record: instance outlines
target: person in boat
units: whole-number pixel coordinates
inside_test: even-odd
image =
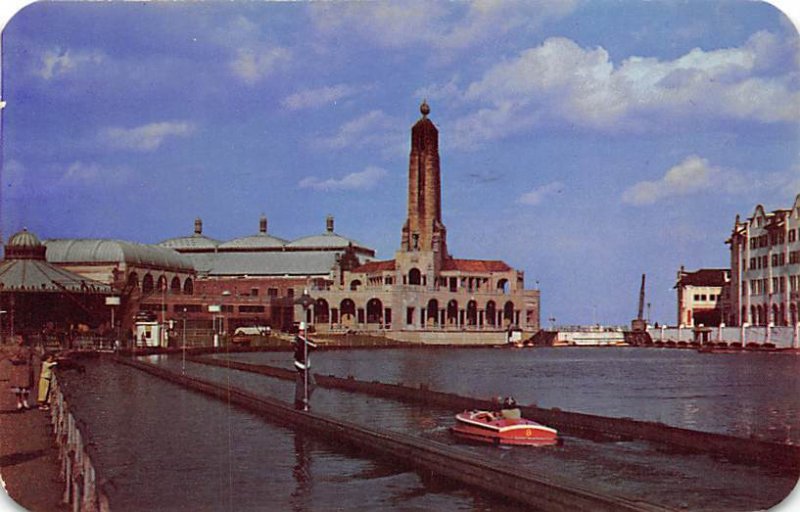
[[[514,398],[508,395],[503,401],[501,409],[500,414],[503,419],[521,419],[521,412]]]
[[[311,366],[310,351],[318,346],[307,335],[307,331],[305,322],[300,322],[299,330],[297,336],[293,339],[294,353],[294,365],[297,371],[296,380],[295,401],[294,399],[295,408],[299,410],[309,410],[309,403],[311,395],[315,386],[313,375],[310,370]]]

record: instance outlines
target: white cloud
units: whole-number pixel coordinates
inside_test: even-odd
[[[384,146],[395,143],[400,130],[398,122],[380,110],[373,110],[361,116],[344,123],[335,134],[327,137],[321,137],[315,141],[316,145],[328,149],[341,149],[351,147],[361,147],[373,145]]]
[[[291,52],[284,48],[276,46],[272,47],[264,45],[255,45],[253,46],[240,48],[236,50],[235,58],[230,63],[230,67],[235,75],[248,85],[253,85],[260,82],[271,74],[277,69],[279,65],[290,60]]]
[[[712,186],[724,178],[722,170],[709,164],[708,160],[692,154],[679,164],[669,169],[662,178],[654,181],[643,181],[635,184],[624,192],[622,198],[624,202],[635,205],[641,205],[652,204],[666,198],[691,194],[703,191],[713,192]]]
[[[381,46],[395,48],[423,45],[434,50],[461,50],[472,47],[485,41],[502,39],[504,35],[517,28],[534,29],[548,21],[561,18],[571,13],[577,6],[576,0],[548,0],[533,2],[526,0],[478,0],[466,3],[431,2],[424,0],[410,0],[403,2],[310,2],[310,10],[312,21],[321,33],[338,37],[342,32],[357,34],[361,37]]]
[[[348,174],[343,177],[338,179],[334,178],[322,179],[315,177],[306,177],[299,182],[300,188],[310,188],[316,190],[344,190],[369,189],[375,186],[379,180],[388,174],[387,171],[379,167],[369,166],[365,170]]]
[[[556,181],[533,189],[528,192],[523,194],[517,199],[517,203],[529,205],[539,205],[547,198],[555,195],[561,193],[565,186],[560,182]]]
[[[631,57],[616,65],[603,47],[584,48],[567,38],[549,38],[539,46],[522,51],[516,57],[499,62],[487,70],[481,78],[465,86],[459,100],[483,104],[481,108],[455,122],[454,140],[457,146],[468,147],[488,139],[499,138],[528,128],[534,119],[541,123],[574,125],[581,128],[604,130],[654,129],[666,122],[686,122],[699,116],[713,120],[745,120],[763,123],[796,122],[800,119],[800,68],[797,61],[799,53],[796,43],[783,42],[768,32],[758,32],[740,47],[707,51],[695,49],[674,60],[664,61],[655,58]],[[421,90],[454,94],[454,81],[442,86],[430,86]]]
[[[106,59],[101,52],[95,51],[81,51],[63,50],[57,49],[46,50],[41,58],[41,65],[35,73],[46,80],[49,80],[76,72],[81,67],[88,64],[99,65]]]
[[[98,185],[107,186],[113,184],[118,184],[124,182],[130,174],[129,169],[122,167],[106,167],[96,163],[88,163],[77,161],[69,165],[61,177],[61,186],[68,186],[72,185],[83,186],[89,186]]]
[[[100,140],[114,148],[148,152],[158,149],[167,137],[185,137],[192,134],[195,128],[193,124],[183,121],[167,121],[163,122],[152,123],[133,128],[112,127],[101,130],[100,135]]]
[[[307,89],[299,91],[288,96],[281,102],[283,106],[291,110],[297,110],[309,108],[315,108],[330,104],[352,96],[360,92],[369,88],[368,86],[358,87],[345,84],[333,85],[314,89]]]

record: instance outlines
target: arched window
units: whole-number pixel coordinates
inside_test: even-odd
[[[360,280],[356,279],[357,280],[353,280],[350,284],[350,290],[353,291],[357,291],[361,285],[362,284]]]
[[[144,277],[142,281],[142,293],[146,294],[151,293],[154,289],[154,281],[153,276],[148,272]]]
[[[408,274],[408,285],[420,285],[422,280],[421,279],[421,273],[417,268],[412,268]]]
[[[330,323],[330,316],[329,305],[325,299],[320,298],[315,301],[314,306],[314,313],[315,323],[320,324],[326,324]]]
[[[192,295],[193,293],[193,282],[191,278],[188,278],[184,281],[183,292],[186,295]]]
[[[140,285],[139,284],[138,274],[134,272],[132,272],[128,277],[127,284],[126,288],[133,290],[138,289]]]
[[[172,279],[170,287],[170,292],[173,294],[179,294],[181,291],[181,283],[179,277],[176,276]]]
[[[165,292],[167,289],[167,279],[165,275],[161,275],[158,279],[158,284],[157,288],[159,292]]]
[[[497,289],[502,291],[503,295],[509,293],[509,282],[507,279],[503,278],[498,281],[497,285]]]

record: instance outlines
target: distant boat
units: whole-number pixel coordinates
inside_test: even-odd
[[[478,410],[470,410],[455,415],[456,425],[450,429],[453,434],[462,439],[484,443],[508,445],[543,446],[558,443],[557,430],[540,424],[534,421],[517,417],[508,417],[501,412]]]

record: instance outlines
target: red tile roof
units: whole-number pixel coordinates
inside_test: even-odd
[[[700,269],[694,272],[684,272],[679,279],[678,285],[687,286],[723,286],[726,282],[727,269]]]
[[[472,260],[451,258],[444,261],[441,269],[447,271],[454,270],[468,272],[503,272],[513,270],[505,262],[497,260]]]
[[[395,270],[395,260],[387,260],[383,261],[373,261],[365,263],[358,267],[353,269],[352,272],[363,273],[370,273],[384,271],[391,271]]]

